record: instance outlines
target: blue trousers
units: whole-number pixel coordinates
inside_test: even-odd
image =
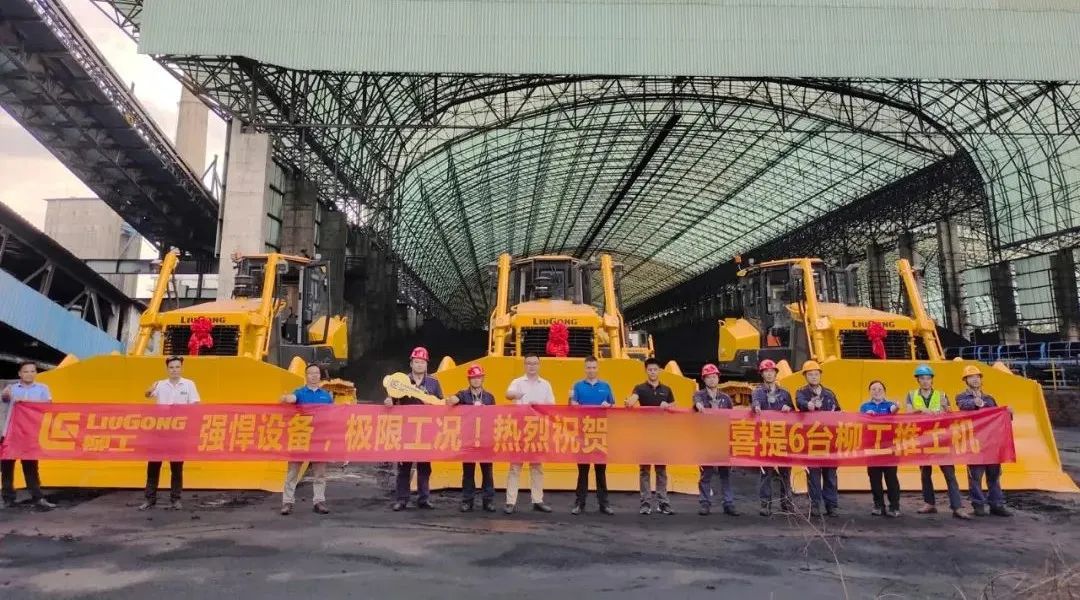
[[[476,492],[475,472],[477,463],[463,463],[462,492],[462,502],[472,504],[474,500]],[[480,463],[481,479],[481,495],[483,503],[489,503],[493,502],[495,493],[494,486],[492,463]]]
[[[957,479],[955,473],[955,468],[951,465],[938,465],[946,480],[948,492],[950,509],[955,511],[962,507],[962,499]],[[929,505],[935,505],[936,501],[934,487],[932,479],[932,466],[920,466],[920,470],[923,496],[924,502]]]
[[[700,473],[699,480],[699,502],[702,507],[711,507],[711,498],[713,489],[712,484],[712,479],[715,474],[719,478],[720,489],[723,500],[723,506],[728,507],[734,507],[734,493],[730,479],[731,467],[719,466],[701,466],[699,469]]]
[[[969,492],[972,505],[976,507],[988,505],[994,507],[1004,506],[1005,502],[1003,491],[1000,484],[1001,468],[1000,464],[991,464],[987,465],[968,465],[969,485]],[[982,481],[985,476],[987,482],[988,496],[982,491]]]
[[[398,502],[407,503],[410,495],[410,485],[413,462],[401,462],[397,464],[396,485],[396,498]],[[417,476],[417,504],[429,501],[430,492],[429,483],[432,470],[430,462],[416,462]]]
[[[833,467],[808,468],[808,493],[813,506],[820,508],[823,499],[826,508],[838,508],[838,491],[837,468]]]
[[[761,474],[759,480],[759,498],[763,501],[771,501],[773,496],[772,491],[772,482],[775,480],[779,482],[782,502],[791,502],[791,467],[765,467],[761,469]]]

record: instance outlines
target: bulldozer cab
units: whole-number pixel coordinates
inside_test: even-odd
[[[591,304],[589,263],[569,257],[557,256],[553,257],[536,257],[521,259],[511,264],[510,281],[512,282],[511,303],[516,304],[539,300],[561,300],[579,304]]]
[[[328,281],[325,261],[283,256],[274,264],[275,274],[271,280],[274,287],[271,293],[276,304],[283,307],[278,313],[278,332],[283,343],[299,345],[325,344],[328,327]],[[240,258],[236,265],[236,273],[232,298],[237,299],[248,299],[262,296],[269,255],[254,255]],[[317,322],[322,323],[322,327],[311,327]]]

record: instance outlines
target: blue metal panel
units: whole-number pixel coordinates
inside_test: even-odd
[[[121,350],[121,343],[106,333],[65,309],[26,285],[5,271],[0,271],[0,321],[20,331],[61,352],[82,358]]]

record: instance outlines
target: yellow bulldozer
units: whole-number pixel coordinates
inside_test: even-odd
[[[890,397],[901,403],[908,392],[916,387],[912,373],[918,364],[928,364],[935,373],[935,386],[953,397],[963,389],[962,370],[975,362],[945,359],[936,327],[925,308],[912,266],[905,258],[896,262],[908,314],[898,314],[858,306],[851,271],[829,268],[822,260],[811,258],[796,258],[760,263],[739,270],[738,281],[743,317],[723,319],[719,325],[718,363],[732,397],[744,400],[757,376],[758,361],[769,358],[779,364],[779,384],[793,393],[806,382],[798,369],[810,358],[822,364],[823,383],[836,393],[844,411],[856,411],[867,396],[868,383],[878,379],[886,385]],[[982,368],[985,389],[1012,410],[1017,462],[1004,466],[1002,485],[1008,488],[1079,492],[1076,485],[1063,471],[1040,384],[1014,374],[1001,364],[991,368]],[[840,489],[861,490],[869,487],[864,469],[840,469]],[[873,322],[884,328],[884,357],[875,355],[868,330]],[[920,487],[918,468],[902,468],[900,472],[903,489],[916,491]],[[962,486],[966,486],[966,477],[958,476]]]
[[[236,404],[276,402],[282,394],[303,384],[303,372],[309,363],[319,364],[332,373],[347,360],[347,324],[343,317],[330,315],[327,264],[319,260],[273,253],[233,257],[237,276],[231,298],[164,311],[169,285],[180,257],[172,250],[163,258],[153,295],[139,323],[139,334],[129,353],[97,356],[82,360],[68,355],[56,369],[43,373],[39,379],[50,387],[55,402],[148,404],[143,393],[153,381],[165,378],[165,356],[184,356],[183,376],[195,382],[203,403]],[[282,462],[193,462],[185,468],[185,486],[202,489],[280,489],[285,467]],[[53,486],[135,488],[145,484],[145,464],[115,461],[42,461],[43,479]],[[212,343],[192,356],[189,350],[193,322],[209,320]],[[338,401],[348,401],[356,396],[351,384],[337,380],[326,385]]]
[[[597,261],[585,261],[568,256],[547,255],[516,258],[503,253],[494,266],[496,274],[494,311],[490,314],[488,351],[486,356],[459,364],[449,357],[443,359],[435,375],[448,395],[467,387],[466,371],[469,365],[480,364],[486,373],[485,385],[496,397],[498,403],[507,403],[503,395],[512,380],[524,373],[523,356],[534,352],[541,357],[540,375],[552,384],[558,404],[567,404],[571,386],[583,377],[583,358],[590,355],[598,357],[601,377],[610,383],[619,404],[629,396],[633,386],[645,380],[643,360],[654,355],[652,340],[646,332],[631,332],[625,324],[619,302],[618,268],[610,255],[602,254]],[[661,376],[662,381],[673,389],[678,405],[689,409],[696,382],[681,375],[677,364],[669,362]],[[577,468],[573,465],[549,465],[545,471],[545,486],[554,489],[574,489]],[[548,356],[546,350],[552,323],[562,323],[568,330],[568,356],[560,358]],[[610,489],[637,490],[637,469],[625,466],[609,468],[608,481]],[[460,464],[443,464],[434,470],[433,485],[451,487],[460,486]],[[691,491],[696,483],[697,471],[694,467],[693,480],[671,473],[673,490]],[[594,306],[593,285],[599,279],[599,308]]]

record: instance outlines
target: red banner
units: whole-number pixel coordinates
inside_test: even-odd
[[[1004,408],[936,415],[905,414],[879,418],[850,413],[766,413],[755,417],[745,410],[711,411],[702,414],[676,409],[638,409],[537,406],[458,407],[350,405],[314,406],[268,405],[217,405],[167,406],[17,403],[0,457],[33,459],[194,460],[430,461],[649,464],[726,464],[734,466],[948,464],[1002,463],[1015,461],[1010,415]]]

